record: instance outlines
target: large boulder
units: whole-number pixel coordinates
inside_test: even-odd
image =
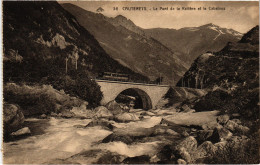
[[[196,150],[197,148],[197,140],[192,136],[188,136],[190,137],[187,137],[179,143],[176,147],[177,150],[181,150],[179,149],[183,148],[189,153],[190,153]]]
[[[24,135],[31,134],[31,132],[29,128],[28,127],[24,127],[24,128],[18,130],[18,131],[11,133],[11,136],[20,136]]]
[[[165,164],[174,164],[172,163],[177,161],[175,161],[176,157],[177,156],[175,156],[173,151],[171,145],[165,145],[156,155],[152,157],[150,161],[152,162],[150,163]]]
[[[109,135],[101,141],[103,142],[101,143],[107,143],[115,141],[120,141],[126,144],[130,144],[134,141],[133,140],[129,135],[125,135],[114,133]]]
[[[177,164],[187,164],[185,160],[181,159],[178,159],[177,162]]]
[[[240,125],[241,124],[237,124],[240,122],[236,122],[236,119],[235,121],[231,120],[229,120],[224,127],[233,132],[235,132],[235,131],[240,133],[244,133],[244,134],[248,132],[249,132],[250,129],[248,127]]]
[[[136,114],[130,113],[122,113],[124,114],[119,114],[115,116],[115,119],[120,122],[125,122],[136,121],[140,120],[138,116]]]
[[[94,114],[94,112],[90,110],[86,109],[87,103],[87,102],[83,104],[79,107],[74,107],[71,109],[71,113],[72,111],[75,115],[75,117],[82,118],[86,118],[84,119],[88,118],[92,118]]]
[[[192,162],[191,161],[191,157],[190,153],[187,152],[185,148],[181,147],[179,150],[179,153],[181,157],[182,158],[188,163]]]
[[[141,112],[140,115],[143,116],[155,116],[155,114],[149,111],[143,111],[145,112]]]
[[[213,145],[219,150],[224,150],[225,147],[227,143],[227,141],[224,141],[216,143]]]
[[[111,130],[113,130],[113,128],[114,128],[112,124],[105,120],[95,120],[91,121],[88,125],[85,126],[88,127],[100,126],[104,129]]]
[[[76,115],[72,112],[68,110],[64,110],[60,112],[60,117],[67,118],[71,118],[75,116]]]
[[[184,104],[181,108],[182,112],[187,113],[191,113],[195,112],[195,110],[190,108],[188,105]]]
[[[226,115],[221,115],[217,117],[217,121],[218,123],[223,125],[227,123],[229,120],[229,116],[225,114]]]
[[[95,149],[91,149],[93,150],[82,151],[79,153],[63,160],[64,161],[57,161],[47,162],[43,164],[87,164],[85,163],[92,164],[119,164],[124,160],[125,156],[117,154],[118,153],[111,152],[107,150]],[[72,162],[74,163],[71,163]]]
[[[119,114],[123,112],[123,110],[120,105],[121,104],[119,104],[114,100],[112,101],[111,101],[105,105],[106,108],[110,111],[111,111],[113,115],[115,115]]]
[[[232,137],[233,134],[227,129],[225,128],[215,128],[212,134],[212,136],[211,136],[206,140],[213,142],[211,143],[216,143],[222,141],[224,141]]]
[[[96,107],[94,110],[95,115],[93,116],[96,116],[98,118],[112,118],[113,116],[112,112],[107,109],[107,108],[103,106],[98,106],[100,107]]]
[[[164,126],[158,125],[159,126],[155,126],[154,129],[153,135],[155,136],[159,135],[166,134],[174,136],[179,136],[181,135],[177,132],[171,129],[169,129],[169,128]]]
[[[48,118],[46,114],[43,114],[38,117],[40,119],[47,119]]]
[[[217,150],[217,147],[212,144],[212,142],[208,141],[203,142],[201,145],[199,145],[197,149],[194,153],[193,155],[192,153],[192,158],[195,160],[207,157],[213,156]]]
[[[232,148],[237,149],[242,147],[240,146],[244,146],[247,145],[247,144],[250,139],[246,136],[243,135],[239,136],[233,136],[227,141],[230,146],[232,146]]]
[[[213,130],[200,130],[199,132],[198,130],[197,136],[198,137],[196,137],[198,142],[201,143],[205,141],[210,137],[212,136],[213,132]]]
[[[142,156],[129,157],[123,160],[123,164],[149,164],[150,162],[150,156],[146,155],[140,155]]]
[[[18,106],[11,104],[4,104],[3,109],[3,116],[4,130],[4,134],[7,135],[8,135],[13,132],[16,131],[21,128],[22,123],[23,125],[24,120],[24,116],[22,112],[19,108]]]

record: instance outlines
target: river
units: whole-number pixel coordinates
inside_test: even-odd
[[[103,129],[99,126],[83,128],[79,126],[86,126],[92,119],[79,119],[75,118],[67,119],[59,118],[42,119],[30,118],[25,120],[25,125],[29,127],[32,133],[30,136],[3,143],[4,155],[4,163],[9,164],[41,164],[50,162],[56,159],[64,159],[81,152],[82,151],[93,149],[105,149],[122,155],[131,156],[139,156],[148,153],[153,154],[160,143],[156,141],[150,142],[137,143],[129,145],[121,142],[100,143],[100,141],[113,132],[108,130]],[[136,128],[151,128],[160,123],[161,119],[160,117],[153,117],[141,121],[126,123],[113,123],[118,128],[124,130]]]

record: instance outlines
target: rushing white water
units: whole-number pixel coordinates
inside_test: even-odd
[[[113,132],[105,130],[104,131],[101,127],[77,128],[73,125],[86,125],[92,120],[67,119],[59,119],[51,118],[49,121],[50,126],[46,129],[44,134],[41,135],[31,136],[25,139],[20,140],[13,142],[4,143],[4,163],[19,164],[23,164],[44,163],[54,159],[61,158],[59,159],[66,158],[80,152],[80,151],[90,149],[92,144],[101,140]]]
[[[160,142],[156,141],[154,142],[138,143],[130,145],[128,145],[122,142],[112,142],[98,145],[97,148],[109,150],[109,151],[119,153],[117,154],[128,156],[128,157],[132,157],[144,155],[148,155],[152,156],[153,155],[157,152],[158,152],[157,150],[159,143]]]
[[[133,128],[149,128],[154,127],[154,126],[159,124],[161,122],[162,118],[160,117],[150,117],[152,118],[148,118],[140,121],[135,122],[123,123],[113,123],[114,126],[118,128],[123,128],[127,129],[130,128],[128,129]]]
[[[157,152],[161,142],[157,141],[147,142],[139,142],[128,145],[122,142],[118,142],[100,143],[103,139],[114,132],[105,130],[100,126],[90,127],[84,128],[80,127],[88,124],[92,119],[87,119],[83,120],[79,119],[60,119],[52,118],[50,119],[27,119],[27,122],[35,124],[29,128],[37,131],[37,129],[42,129],[44,133],[33,135],[23,139],[4,143],[4,163],[13,164],[39,164],[51,162],[58,159],[65,159],[81,152],[95,149],[99,149],[117,153],[126,156],[131,157],[143,155],[153,155]],[[146,135],[146,130],[149,133],[150,128],[160,124],[162,117],[157,117],[154,116],[138,121],[126,123],[119,123],[112,121],[110,121],[116,128],[112,131],[123,134],[142,134]],[[86,163],[92,163],[91,160],[85,159],[84,156],[82,162]],[[89,161],[91,162],[84,162]]]

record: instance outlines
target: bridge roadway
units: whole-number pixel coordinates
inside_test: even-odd
[[[140,83],[128,82],[115,81],[107,80],[95,79],[95,80],[99,86],[100,84],[101,90],[103,93],[103,98],[101,102],[102,106],[113,100],[122,92],[128,89],[134,90],[140,97],[142,101],[143,107],[143,109],[150,109],[155,108],[155,107],[159,101],[166,93],[169,89],[171,87],[167,85],[149,84]]]

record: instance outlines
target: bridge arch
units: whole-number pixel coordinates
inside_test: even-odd
[[[135,107],[135,108],[147,110],[152,109],[152,103],[151,99],[148,94],[144,91],[138,88],[128,88],[122,91],[116,96],[115,101],[120,94],[132,96],[136,98],[135,103],[137,107]]]
[[[138,94],[142,99],[143,107],[146,109],[156,108],[155,107],[159,101],[166,93],[169,89],[169,86],[161,85],[150,84],[146,84],[130,82],[123,82],[104,80],[100,80],[96,79],[96,81],[100,87],[100,89],[103,94],[103,99],[101,100],[101,104],[104,105],[113,100],[122,92],[128,89],[131,89],[138,93]]]

